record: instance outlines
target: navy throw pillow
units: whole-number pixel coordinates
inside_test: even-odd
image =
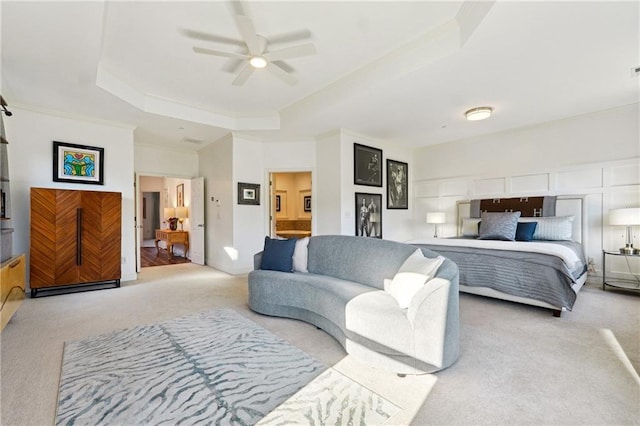
[[[293,272],[293,256],[297,238],[287,239],[272,239],[267,236],[265,239],[264,247],[261,264],[261,269],[266,270],[270,270],[286,272]]]
[[[537,226],[537,222],[518,222],[516,232],[515,241],[532,241]]]

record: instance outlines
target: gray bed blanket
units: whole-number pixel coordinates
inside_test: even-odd
[[[571,310],[576,299],[576,294],[571,285],[586,272],[587,268],[582,249],[578,243],[568,242],[556,242],[571,247],[583,262],[572,270],[558,257],[546,254],[515,251],[452,246],[443,246],[435,244],[412,244],[418,247],[430,249],[452,260],[458,265],[460,273],[460,285],[487,287],[511,295],[529,298],[545,302],[555,306]]]

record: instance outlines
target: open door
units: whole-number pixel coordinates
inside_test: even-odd
[[[191,178],[191,203],[189,207],[190,211],[190,219],[191,225],[189,247],[189,256],[192,263],[203,265],[205,264],[205,236],[204,193],[204,177]]]

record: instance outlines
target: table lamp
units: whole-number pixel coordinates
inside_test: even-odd
[[[620,248],[620,253],[627,254],[639,254],[640,250],[633,247],[633,243],[632,226],[640,225],[640,208],[623,208],[619,209],[615,209],[609,210],[609,225],[616,226],[626,226],[626,244],[624,248]]]
[[[175,212],[176,216],[179,220],[181,230],[183,230],[183,223],[184,219],[188,218],[188,211],[187,207],[176,207]]]
[[[426,217],[426,223],[430,224],[434,224],[434,238],[438,238],[438,232],[439,224],[441,224],[445,223],[445,221],[446,217],[445,212],[427,212]]]

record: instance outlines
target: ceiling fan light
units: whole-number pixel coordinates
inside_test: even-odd
[[[267,63],[267,61],[264,57],[260,56],[255,56],[250,58],[249,62],[252,67],[257,68],[262,68],[266,67]]]
[[[492,114],[493,108],[489,107],[478,107],[469,110],[465,112],[465,116],[467,120],[471,121],[475,121],[482,120],[489,118]]]

